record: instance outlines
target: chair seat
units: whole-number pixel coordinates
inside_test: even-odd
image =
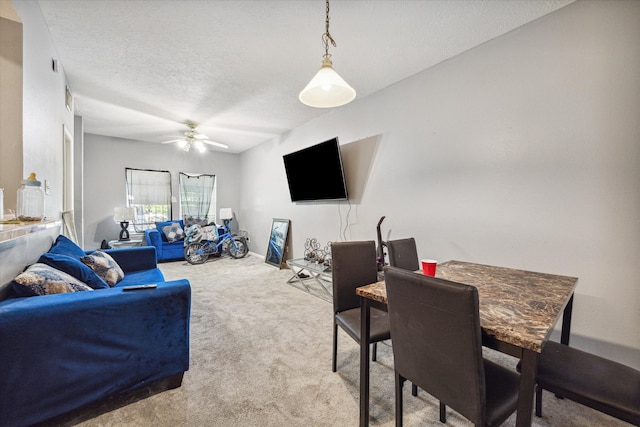
[[[579,403],[636,425],[640,425],[640,371],[607,359],[561,344],[549,341],[544,347],[538,362],[537,382],[542,388]]]
[[[390,339],[390,335],[388,315],[386,312],[375,308],[371,308],[370,315],[370,342],[377,342]],[[361,323],[360,308],[354,308],[335,314],[336,321],[356,342],[360,342],[361,335],[360,331],[361,327]]]

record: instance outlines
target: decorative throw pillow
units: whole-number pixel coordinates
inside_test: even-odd
[[[197,225],[204,226],[208,224],[208,218],[207,216],[201,217],[191,216],[187,216],[183,218],[184,228],[186,229],[190,226],[197,224]]]
[[[173,243],[180,240],[183,240],[185,236],[184,230],[180,226],[178,223],[173,223],[170,225],[165,226],[162,230],[166,237],[169,243]]]
[[[110,287],[107,283],[85,264],[81,262],[79,258],[57,253],[45,253],[39,258],[38,263],[46,264],[61,271],[70,275],[94,289],[107,289]]]
[[[13,280],[12,285],[15,292],[20,296],[34,296],[73,292],[86,291],[93,291],[90,287],[70,275],[45,264],[40,263],[36,263],[30,266]]]
[[[181,227],[179,228],[185,229],[184,224],[182,220],[172,220],[168,221],[160,222],[155,222],[156,228],[159,231],[161,238],[162,241],[166,242],[168,241],[166,236],[163,231],[163,227],[169,226],[175,223],[176,223]]]
[[[85,264],[107,283],[108,285],[112,287],[124,278],[124,272],[114,259],[108,254],[100,250],[97,250],[88,255],[81,257],[81,261]]]
[[[63,235],[59,235],[48,252],[52,253],[63,254],[69,256],[74,256],[79,258],[87,254],[79,246],[65,236]]]

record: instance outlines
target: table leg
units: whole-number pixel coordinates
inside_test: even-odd
[[[562,344],[569,345],[570,331],[571,327],[572,309],[574,297],[572,294],[564,310],[563,315],[561,335],[561,339],[560,341]]]
[[[366,427],[369,423],[369,348],[370,326],[370,306],[367,298],[361,297],[361,325],[360,356],[360,427]]]
[[[532,415],[534,395],[535,381],[537,366],[537,361],[538,353],[532,350],[524,349],[522,353],[520,381],[516,422],[517,427],[532,426]]]
[[[309,278],[307,277],[299,277],[301,276],[299,275],[304,273],[304,269],[300,268],[297,272],[292,266],[293,276],[286,282],[289,283],[296,282],[300,282],[309,294],[310,293],[310,289],[309,288],[306,284],[304,280]]]
[[[328,298],[327,300],[328,302],[332,302],[333,301],[333,297],[332,293],[328,290],[321,278],[320,279],[321,275],[319,274],[310,273],[311,275],[319,285],[322,291],[326,294]]]

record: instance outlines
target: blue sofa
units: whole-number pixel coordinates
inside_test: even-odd
[[[26,426],[45,421],[96,403],[164,381],[168,378],[176,378],[168,388],[180,387],[183,373],[189,369],[189,331],[191,296],[190,283],[186,280],[165,281],[162,273],[157,267],[155,249],[150,246],[106,251],[125,273],[124,278],[113,287],[88,291],[28,297],[20,297],[10,291],[0,303],[0,426]],[[128,285],[157,284],[156,288],[141,290],[124,290]]]
[[[157,261],[167,261],[184,260],[184,239],[182,239],[172,242],[171,243],[163,231],[162,231],[164,227],[176,224],[185,232],[189,225],[186,226],[181,218],[180,220],[175,220],[163,222],[156,222],[156,228],[149,229],[145,230],[145,238],[147,246],[152,246],[156,248]],[[225,232],[224,227],[218,227],[218,233],[221,234]],[[194,223],[198,223],[198,221],[191,221]],[[201,225],[206,225],[206,220],[205,222]],[[220,249],[218,253],[222,253]]]

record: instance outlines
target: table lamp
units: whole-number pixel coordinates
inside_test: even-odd
[[[114,210],[114,221],[120,223],[121,229],[119,236],[119,241],[125,241],[130,240],[130,236],[128,230],[129,221],[135,220],[135,208],[131,207],[115,207]]]

